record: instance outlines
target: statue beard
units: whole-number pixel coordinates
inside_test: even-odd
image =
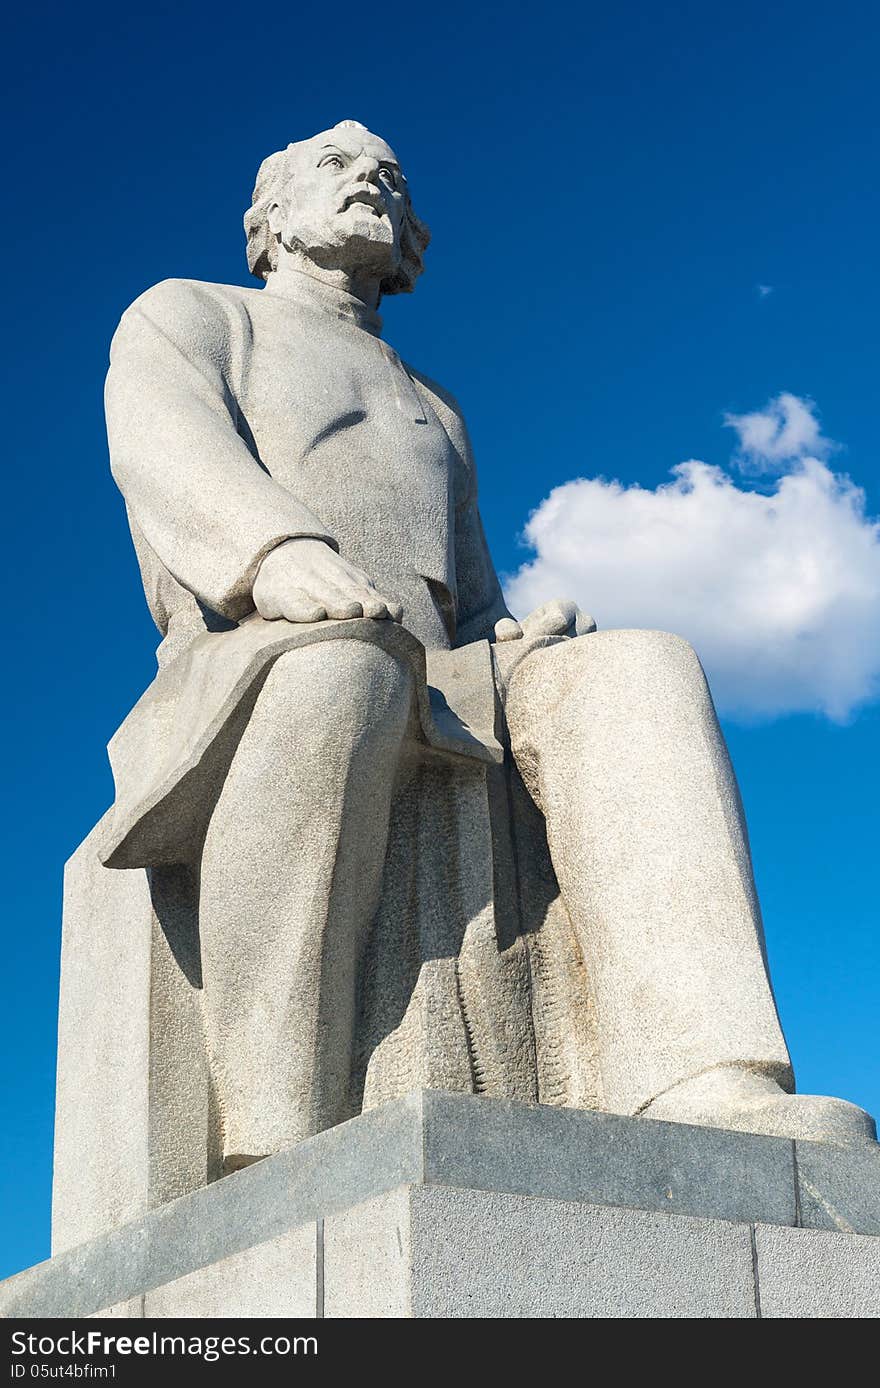
[[[342,271],[353,277],[383,278],[398,269],[400,264],[400,236],[394,230],[387,216],[379,217],[366,213],[340,214],[322,224],[306,224],[290,229],[283,240],[284,248],[294,255],[305,257],[321,269]]]

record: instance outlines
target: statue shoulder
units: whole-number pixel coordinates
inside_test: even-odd
[[[451,392],[423,373],[406,363],[406,370],[410,377],[432,397],[440,402],[443,409],[451,413],[464,425],[464,420],[462,412],[457,400]]]
[[[140,295],[124,313],[111,345],[111,357],[132,332],[137,333],[144,324],[150,325],[181,348],[193,354],[226,355],[249,326],[248,297],[260,291],[234,286],[183,279],[167,279],[153,286]]]

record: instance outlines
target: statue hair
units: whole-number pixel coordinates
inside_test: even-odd
[[[249,271],[264,281],[278,265],[278,242],[268,225],[268,209],[274,203],[281,203],[291,176],[289,155],[294,146],[268,156],[260,165],[254,189],[251,208],[245,213],[244,224],[247,237],[247,258]],[[404,212],[400,231],[401,261],[395,271],[380,282],[381,296],[411,291],[424,267],[424,252],[430,240],[430,230],[414,213],[408,189],[404,183]],[[353,121],[342,121],[335,128],[366,128]]]

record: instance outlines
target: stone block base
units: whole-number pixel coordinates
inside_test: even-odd
[[[617,1318],[880,1317],[880,1146],[845,1148],[425,1091],[379,1109],[171,1203],[0,1284],[0,1313],[6,1317]]]

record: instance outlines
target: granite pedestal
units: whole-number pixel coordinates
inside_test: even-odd
[[[0,1314],[15,1317],[617,1318],[831,1318],[880,1316],[880,1145],[843,1147],[426,1091],[375,1110],[175,1201],[0,1283]]]

